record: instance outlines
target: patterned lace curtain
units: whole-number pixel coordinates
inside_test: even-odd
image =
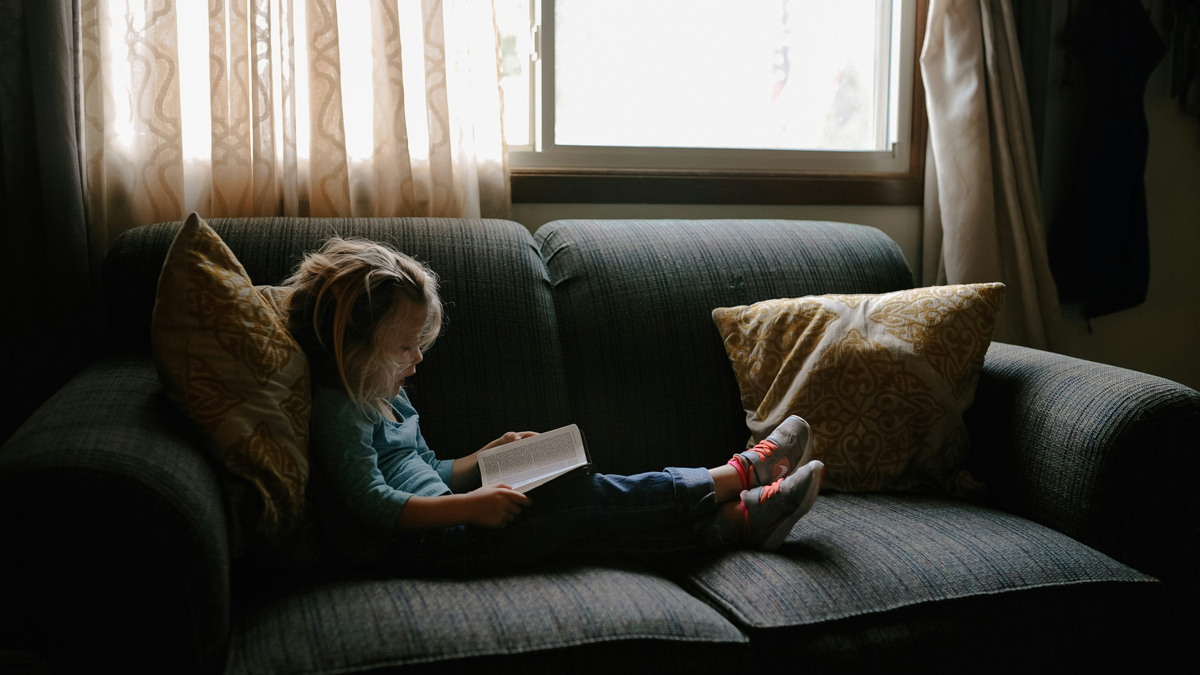
[[[111,238],[133,226],[181,219],[193,210],[205,217],[270,216],[421,216],[508,217],[510,206],[508,171],[502,133],[497,34],[492,0],[82,0],[80,8],[85,178],[89,219]]]

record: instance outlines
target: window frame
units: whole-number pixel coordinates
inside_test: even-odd
[[[929,0],[915,0],[915,26],[908,167],[902,172],[800,171],[777,172],[693,169],[639,169],[510,167],[512,202],[517,203],[614,203],[804,205],[808,204],[919,205],[923,202],[925,152],[928,128],[919,58],[924,39]]]

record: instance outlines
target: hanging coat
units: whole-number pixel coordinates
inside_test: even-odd
[[[1165,54],[1165,45],[1137,0],[1092,0],[1083,2],[1065,30],[1066,74],[1063,86],[1078,88],[1082,103],[1069,170],[1047,228],[1049,261],[1062,303],[1082,303],[1085,317],[1092,318],[1137,306],[1145,301],[1149,280],[1149,246],[1144,177],[1148,145],[1148,127],[1142,103],[1148,77]]]

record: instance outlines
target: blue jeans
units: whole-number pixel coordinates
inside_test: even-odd
[[[654,559],[681,552],[725,546],[715,525],[718,509],[712,477],[707,469],[670,468],[631,476],[592,474],[562,478],[530,491],[531,505],[523,508],[515,520],[503,528],[495,529],[464,525],[402,537],[383,553],[375,566],[384,571],[411,576],[467,576],[520,569],[556,554]]]

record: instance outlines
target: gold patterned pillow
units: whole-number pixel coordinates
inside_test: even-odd
[[[282,289],[254,287],[244,269],[218,235],[193,212],[174,239],[160,275],[152,323],[152,345],[156,365],[168,398],[210,437],[215,459],[236,478],[225,482],[234,516],[232,538],[236,554],[252,543],[276,543],[297,525],[304,509],[304,493],[308,475],[307,443],[311,394],[308,361],[288,331],[279,311]]]
[[[715,309],[712,314],[734,368],[753,442],[761,440],[792,413],[806,418],[814,432],[813,456],[826,464],[825,487],[848,492],[933,490],[960,496],[976,496],[983,488],[963,468],[969,443],[962,415],[973,401],[976,384],[1004,297],[1004,284],[992,283],[932,287],[875,295],[830,295],[770,300],[747,306]]]

